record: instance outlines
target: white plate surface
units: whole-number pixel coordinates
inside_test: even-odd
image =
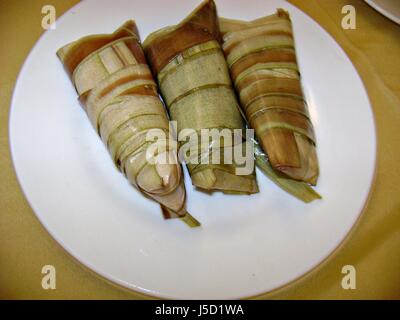
[[[395,23],[400,24],[400,1],[398,0],[366,0],[364,1],[383,15],[395,22]]]
[[[84,35],[111,32],[126,20],[133,18],[137,21],[143,39],[150,32],[164,26],[176,23],[194,8],[198,1],[87,0],[72,8],[58,21],[56,30],[46,32],[36,44],[26,61],[19,76],[13,97],[10,121],[10,138],[13,161],[22,189],[39,219],[52,236],[72,255],[85,265],[104,277],[123,286],[155,296],[170,298],[241,298],[263,293],[284,285],[302,275],[324,260],[344,239],[358,218],[367,199],[375,168],[376,141],[373,117],[365,89],[352,64],[334,40],[312,20],[293,6],[281,0],[257,1],[222,0],[216,2],[221,16],[249,19],[273,13],[278,6],[289,10],[293,19],[298,56],[311,115],[316,131],[321,172],[317,190],[324,196],[323,200],[304,204],[283,192],[257,171],[260,193],[252,196],[208,195],[194,190],[186,173],[189,211],[202,222],[202,228],[189,229],[180,221],[163,221],[158,205],[143,197],[133,189],[116,169],[77,101],[76,94],[55,53],[59,47]]]

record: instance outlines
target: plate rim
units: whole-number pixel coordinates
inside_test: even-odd
[[[390,20],[395,23],[399,25],[400,25],[400,17],[395,16],[395,15],[388,11],[378,4],[373,0],[364,0],[367,4],[378,12],[382,15]]]

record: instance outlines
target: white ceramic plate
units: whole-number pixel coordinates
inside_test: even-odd
[[[39,219],[49,232],[68,252],[85,265],[104,277],[123,286],[155,296],[171,298],[240,298],[267,292],[296,279],[323,261],[344,239],[358,218],[367,199],[374,173],[376,145],[373,117],[365,89],[354,67],[341,49],[327,33],[306,15],[284,1],[242,1],[222,0],[217,2],[219,13],[225,17],[250,19],[273,13],[278,6],[289,10],[293,19],[299,60],[305,89],[316,131],[321,172],[318,189],[325,199],[307,205],[286,194],[257,171],[260,193],[252,196],[208,195],[194,190],[186,173],[189,211],[202,222],[202,228],[189,229],[180,221],[163,221],[157,204],[139,195],[116,169],[77,101],[76,94],[55,53],[59,47],[84,35],[111,32],[127,19],[136,18],[143,40],[150,31],[178,22],[198,4],[198,0],[182,1],[91,0],[80,3],[58,20],[56,30],[46,32],[36,44],[26,61],[19,76],[13,97],[10,121],[11,150],[15,167],[22,189]]]
[[[365,0],[365,2],[369,4],[372,7],[383,15],[395,22],[395,23],[400,24],[400,1],[398,0]]]

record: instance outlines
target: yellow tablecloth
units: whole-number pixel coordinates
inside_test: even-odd
[[[369,201],[359,222],[339,249],[318,267],[300,279],[280,289],[257,298],[373,299],[400,299],[400,27],[379,14],[361,0],[291,0],[291,2],[313,18],[330,33],[348,54],[363,79],[373,106],[377,126],[378,144],[378,156],[376,178]],[[2,72],[0,78],[0,247],[0,298],[35,299],[122,299],[143,298],[144,296],[121,288],[102,279],[76,262],[54,241],[38,221],[23,195],[17,182],[10,158],[8,136],[8,119],[12,92],[18,72],[28,53],[43,31],[41,27],[41,7],[49,3],[56,7],[58,17],[79,0],[0,0],[0,64]],[[48,264],[55,265],[57,272],[57,290],[43,290],[41,286],[41,267]],[[342,266],[348,264],[355,265],[357,272],[357,290],[345,290],[341,288]],[[343,30],[341,26],[342,15],[341,8],[349,3],[356,8],[357,30]]]

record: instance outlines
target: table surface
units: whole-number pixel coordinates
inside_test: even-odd
[[[378,152],[376,178],[371,191],[370,198],[359,221],[342,245],[325,261],[316,268],[298,280],[282,288],[254,298],[293,299],[400,299],[400,130],[400,27],[375,11],[362,0],[289,0],[314,19],[333,36],[349,56],[359,73],[367,89],[373,108],[377,128]],[[0,271],[0,298],[7,299],[127,299],[148,298],[141,294],[124,289],[101,278],[68,255],[51,237],[37,219],[22,193],[13,168],[9,148],[8,125],[11,95],[18,73],[28,53],[43,32],[41,27],[42,7],[47,4],[54,4],[58,16],[76,4],[79,0],[0,0],[0,65],[3,71],[0,80]],[[55,265],[57,272],[57,290],[43,290],[41,284],[42,277],[41,270],[44,265]],[[354,265],[357,273],[356,290],[344,290],[341,285],[343,276],[341,272],[343,265]],[[353,5],[356,10],[357,26],[355,30],[344,30],[341,26],[343,5]]]

